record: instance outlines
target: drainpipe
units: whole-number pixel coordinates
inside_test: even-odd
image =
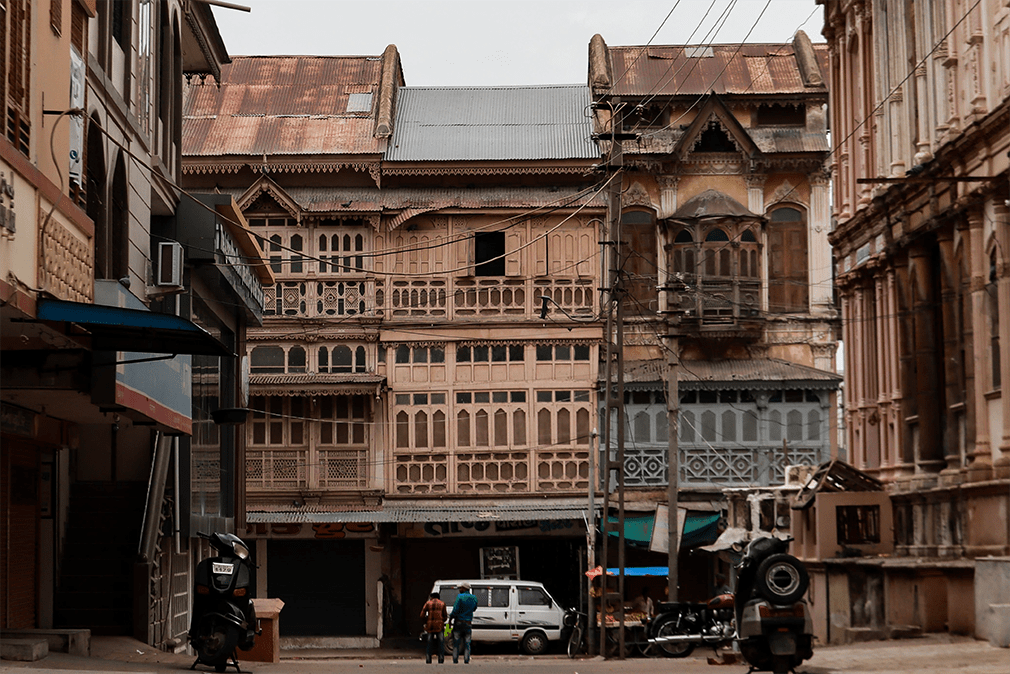
[[[170,464],[172,442],[172,438],[158,431],[155,441],[155,453],[151,473],[139,551],[139,555],[141,563],[149,563],[153,561],[160,521],[161,507],[164,498],[167,475]]]

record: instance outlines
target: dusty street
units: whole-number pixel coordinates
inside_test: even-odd
[[[952,671],[961,674],[1010,674],[1010,650],[994,648],[984,641],[935,634],[924,638],[817,648],[813,659],[798,669],[799,674],[890,673],[945,674]],[[715,666],[707,663],[709,652],[701,651],[684,660],[632,658],[624,661],[593,659],[571,659],[556,653],[535,658],[520,656],[506,649],[484,654],[479,648],[468,667],[490,673],[522,670],[555,674],[591,674],[607,672],[652,673],[745,674],[749,669],[743,664]],[[40,674],[59,671],[118,672],[187,672],[194,659],[190,656],[159,653],[131,639],[98,637],[94,640],[92,658],[74,657],[56,653],[37,663],[2,662],[0,672],[20,672],[28,670]],[[423,651],[380,650],[376,651],[285,651],[279,664],[243,663],[242,669],[253,674],[343,674],[392,671],[404,674],[428,672],[435,666],[424,665]],[[449,658],[443,668],[465,668],[463,664],[453,666]]]

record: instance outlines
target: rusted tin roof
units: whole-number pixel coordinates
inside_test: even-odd
[[[598,159],[601,153],[591,138],[592,122],[589,112],[590,90],[586,85],[569,85],[468,87],[406,87],[399,90],[393,139],[385,156],[386,161],[521,160],[562,159]]]
[[[223,67],[220,85],[214,78],[193,79],[185,86],[182,135],[184,156],[244,156],[330,154],[377,154],[383,149],[373,134],[375,124],[373,111],[377,101],[382,62],[380,56],[340,56],[326,57],[258,56],[233,58],[232,63]]]
[[[813,87],[805,85],[793,44],[731,44],[704,46],[618,46],[609,48],[614,81],[611,95],[642,96],[702,95],[713,91],[720,94],[776,95],[826,93],[826,86]],[[822,72],[826,72],[827,58],[827,44],[812,45]]]

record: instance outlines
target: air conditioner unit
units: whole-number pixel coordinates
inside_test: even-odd
[[[183,283],[183,246],[177,242],[158,242],[158,256],[157,279],[156,286],[161,287],[181,287]]]

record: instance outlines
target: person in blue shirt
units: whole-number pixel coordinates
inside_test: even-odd
[[[452,611],[453,660],[454,664],[458,664],[460,647],[462,642],[464,650],[464,664],[469,664],[471,652],[472,624],[474,611],[478,605],[478,599],[470,592],[471,588],[469,583],[463,582],[459,584],[460,592],[455,601]]]

